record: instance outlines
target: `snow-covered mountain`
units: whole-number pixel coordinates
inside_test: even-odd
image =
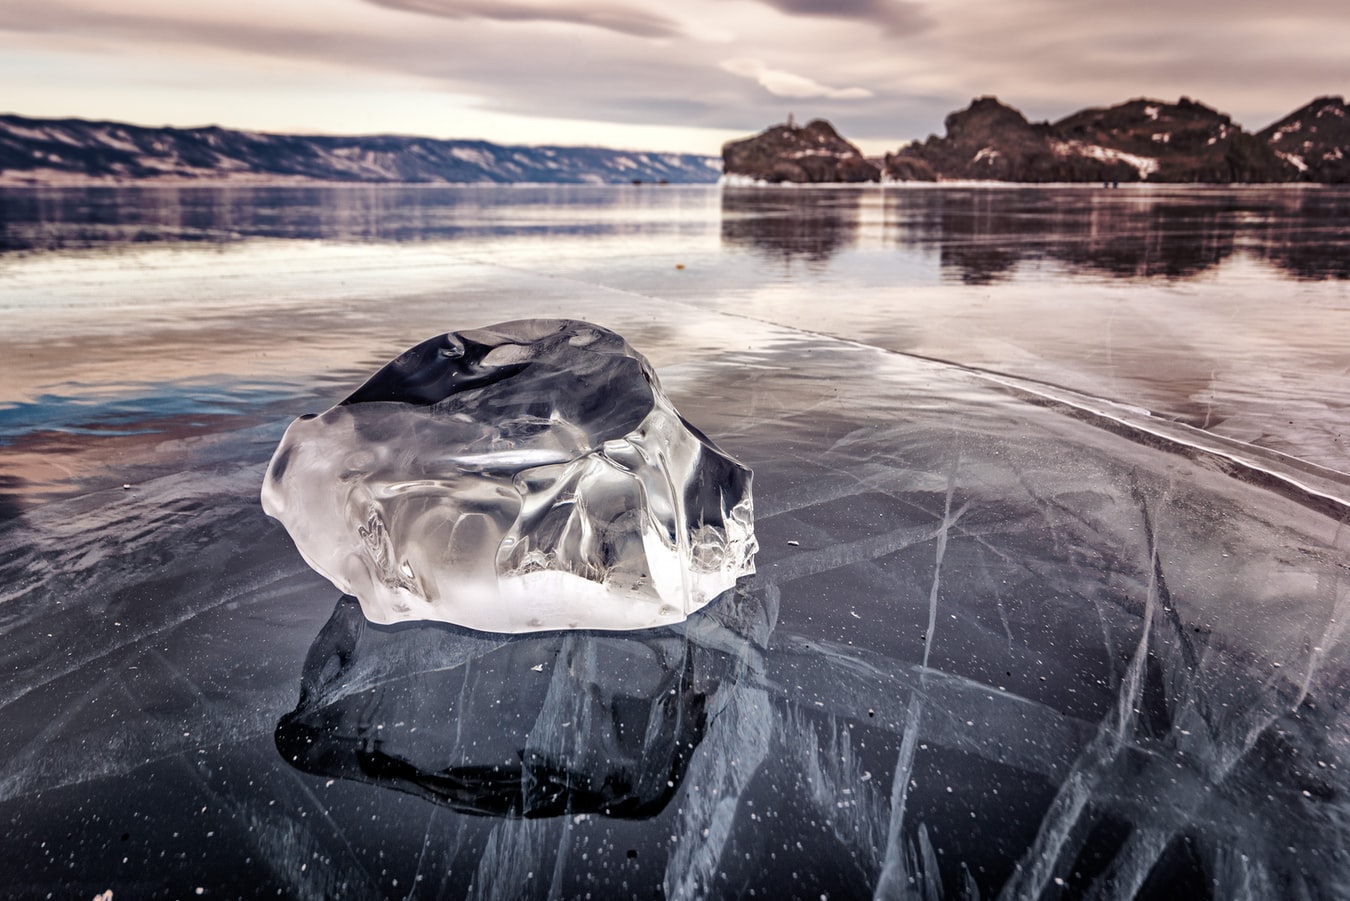
[[[640,182],[703,183],[716,182],[721,170],[720,159],[691,154],[632,152],[590,147],[506,146],[480,141],[381,135],[356,137],[281,135],[217,128],[151,128],[119,123],[72,119],[50,120],[0,114],[0,184],[40,184],[101,181],[184,180],[255,182],[294,181],[437,183],[623,183]]]

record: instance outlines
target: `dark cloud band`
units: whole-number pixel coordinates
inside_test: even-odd
[[[682,31],[673,20],[624,6],[577,3],[567,5],[489,2],[476,2],[461,0],[365,0],[375,6],[451,19],[477,19],[510,22],[547,22],[588,26],[636,37],[655,38],[678,36]]]

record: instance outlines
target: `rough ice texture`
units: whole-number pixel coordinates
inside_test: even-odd
[[[574,320],[524,320],[439,336],[417,345],[389,363],[346,400],[321,415],[302,417],[291,424],[272,459],[262,491],[263,509],[284,524],[307,562],[344,592],[357,596],[367,617],[377,623],[432,619],[499,633],[579,628],[638,629],[679,622],[753,571],[754,538],[750,472],[683,419],[664,394],[650,364],[615,332]]]

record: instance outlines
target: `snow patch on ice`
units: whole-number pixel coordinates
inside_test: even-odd
[[[724,187],[758,187],[770,185],[767,180],[757,179],[751,176],[740,174],[730,174],[724,173],[720,178],[718,184]]]

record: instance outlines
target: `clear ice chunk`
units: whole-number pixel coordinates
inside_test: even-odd
[[[339,589],[358,598],[367,617],[377,623],[432,619],[488,631],[513,633],[557,629],[638,629],[679,622],[755,570],[751,473],[680,416],[663,392],[649,362],[612,331],[581,321],[535,319],[451,333],[422,342],[386,365],[346,400],[322,414],[302,416],[290,425],[271,461],[262,490],[262,508],[285,526],[305,560]]]

